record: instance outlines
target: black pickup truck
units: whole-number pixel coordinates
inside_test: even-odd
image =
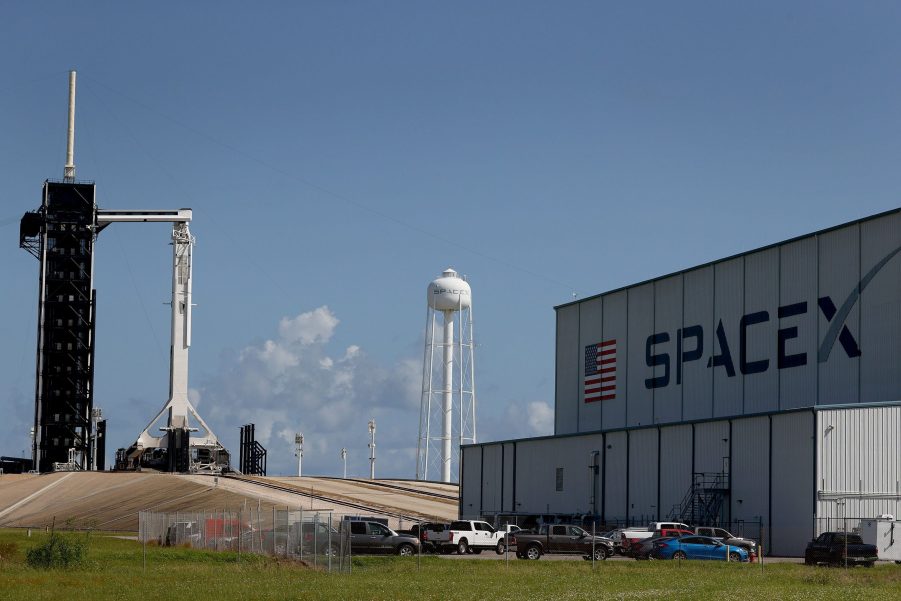
[[[613,554],[613,541],[603,537],[593,536],[578,526],[570,525],[543,525],[536,531],[519,531],[511,539],[511,546],[515,544],[517,558],[536,560],[545,554],[578,554],[587,559],[591,559],[593,551],[595,560],[603,560]]]
[[[861,565],[871,568],[878,557],[878,551],[875,545],[864,544],[859,534],[840,532],[825,532],[809,543],[805,551],[805,564],[812,565],[823,563],[834,565]]]

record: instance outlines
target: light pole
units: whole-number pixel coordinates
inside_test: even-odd
[[[97,463],[97,459],[96,455],[97,451],[97,425],[102,416],[102,409],[98,407],[96,408],[92,408],[91,414],[92,422],[92,430],[93,434],[92,438],[91,455],[91,464],[89,467],[90,470],[96,470]]]
[[[340,454],[343,461],[343,478],[346,479],[347,477],[347,465],[346,461],[347,457],[347,450],[346,448],[342,448]]]
[[[302,477],[302,469],[303,449],[304,437],[302,433],[297,433],[295,436],[295,455],[298,459],[298,477]]]
[[[370,479],[374,481],[375,475],[375,446],[376,448],[375,440],[376,424],[374,418],[368,421],[368,428],[370,436],[369,448],[370,450],[370,455],[369,459],[370,463]]]

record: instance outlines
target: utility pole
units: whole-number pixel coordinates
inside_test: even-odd
[[[346,448],[342,448],[340,454],[343,461],[343,478],[346,479],[347,477],[347,461],[346,463],[347,455],[347,450]]]
[[[302,433],[296,433],[295,438],[295,455],[298,459],[298,477],[302,477],[302,467],[303,451],[304,437]]]
[[[375,438],[376,424],[374,418],[368,421],[368,428],[370,436],[369,448],[370,450],[370,455],[369,459],[370,463],[370,479],[375,480]]]

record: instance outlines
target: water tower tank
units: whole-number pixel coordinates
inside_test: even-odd
[[[448,268],[443,272],[441,276],[430,283],[427,291],[428,303],[431,308],[437,311],[451,311],[470,308],[472,299],[469,283],[459,277],[455,270]]]

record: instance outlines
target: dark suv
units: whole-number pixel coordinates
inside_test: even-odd
[[[420,547],[420,542],[417,536],[405,535],[400,535],[381,523],[368,521],[349,521],[351,551],[355,554],[397,554],[403,556],[411,556],[417,553]]]

